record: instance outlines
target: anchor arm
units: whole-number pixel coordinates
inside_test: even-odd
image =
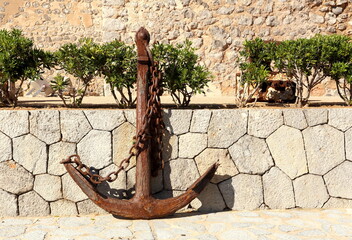
[[[123,217],[135,219],[150,219],[164,217],[172,214],[188,204],[197,197],[214,175],[219,163],[214,163],[200,178],[187,189],[187,191],[179,196],[167,199],[155,199],[151,197],[147,199],[141,199],[133,198],[129,200],[123,200],[115,198],[108,198],[98,193],[89,181],[83,176],[69,163],[65,163],[64,165],[70,175],[82,190],[95,204],[112,214]]]

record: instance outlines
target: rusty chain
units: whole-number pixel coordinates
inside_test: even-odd
[[[128,157],[122,160],[119,165],[117,170],[110,173],[105,177],[99,175],[91,172],[89,167],[81,162],[79,155],[71,155],[66,159],[61,161],[62,164],[69,163],[73,163],[77,165],[75,168],[93,184],[99,184],[105,181],[112,182],[116,180],[120,172],[127,169],[130,163],[131,158],[138,155],[144,149],[140,146],[142,145],[146,147],[145,143],[147,139],[150,139],[152,151],[150,151],[152,162],[152,175],[156,176],[159,169],[163,167],[162,152],[162,129],[164,128],[164,124],[162,120],[161,104],[160,97],[163,91],[161,86],[162,76],[161,72],[158,68],[158,64],[152,61],[152,65],[150,68],[149,74],[151,74],[151,82],[148,88],[149,93],[146,113],[142,121],[142,126],[139,132],[134,136],[135,141],[131,148],[130,148]]]

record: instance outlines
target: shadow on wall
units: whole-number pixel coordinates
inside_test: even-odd
[[[113,187],[114,184],[108,182],[104,182],[98,185],[97,189],[100,194],[105,197],[115,198],[122,199],[130,199],[134,196],[135,192],[135,166],[127,171],[134,174],[129,174],[125,173],[127,177],[126,178],[126,189],[122,188],[117,189]],[[157,194],[163,191],[164,187],[164,173],[163,169],[160,169],[156,177],[151,177],[151,182],[152,194]],[[166,131],[164,131],[163,136],[163,155],[164,161],[168,161],[171,157],[174,150],[172,146],[169,142],[170,142],[171,135]],[[93,173],[99,173],[99,170],[92,168],[89,170]]]
[[[206,213],[213,212],[217,212],[233,208],[235,199],[234,200],[235,193],[234,189],[231,183],[231,176],[227,175],[215,175],[213,179],[217,178],[215,177],[227,178],[226,182],[228,183],[220,190],[217,184],[210,182],[200,194],[197,198],[192,201],[189,205],[184,207],[181,211],[185,211],[188,209],[197,210],[197,211]],[[184,193],[187,189],[179,190],[171,190],[166,187],[163,191],[158,193],[154,195],[155,198],[160,199],[164,199],[178,196]],[[171,186],[170,174],[166,174],[168,175],[164,175],[164,186]],[[188,182],[189,185],[194,182]],[[225,192],[225,195],[222,193]]]
[[[230,175],[220,175],[216,174],[213,178],[213,180],[218,179],[228,179],[221,182],[215,181],[217,182],[211,181],[196,199],[195,199],[188,205],[181,209],[181,212],[192,209],[202,212],[216,212],[234,208],[235,194]],[[180,169],[173,169],[166,167],[166,169],[159,170],[158,176],[152,177],[151,181],[153,197],[157,199],[165,199],[179,196],[187,190],[185,188],[190,186],[194,181],[194,179],[190,179],[184,176],[185,173],[187,176],[187,170],[180,172]],[[111,183],[107,182],[98,185],[98,190],[101,195],[111,198],[126,199],[132,198],[135,192],[135,188],[134,186],[127,189],[118,188],[114,188]],[[179,177],[179,181],[175,187],[175,179],[171,179],[171,175],[176,173]],[[182,164],[183,159],[175,159],[172,161],[178,161]],[[172,151],[172,147],[168,146],[168,150]],[[197,174],[194,178],[198,178],[201,174]],[[187,161],[195,161],[192,159],[187,159]],[[221,192],[219,186],[219,185],[221,185]],[[183,187],[178,187],[182,185]]]
[[[178,123],[171,123],[173,112],[169,111],[164,111],[164,120],[167,127],[163,132],[162,141],[162,152],[165,165],[163,169],[158,171],[158,176],[151,178],[151,184],[153,197],[160,199],[165,199],[179,196],[185,192],[189,186],[195,182],[203,173],[203,170],[198,167],[194,158],[187,159],[179,157],[178,150],[178,145],[179,138],[177,135],[183,133],[174,133],[172,128],[173,124],[178,124],[186,126],[190,124],[184,124],[185,121],[191,121],[192,112],[185,113],[183,109],[183,113],[176,111],[176,115],[181,114],[185,114]],[[212,180],[201,193],[199,196],[181,210],[193,209],[202,212],[215,212],[233,208],[235,196],[233,185],[231,184],[232,180],[230,175],[223,175],[215,174]],[[115,184],[105,182],[99,185],[98,190],[102,196],[121,199],[128,199],[132,198],[135,192],[135,168],[131,168],[126,174],[126,189]],[[190,129],[184,129],[186,133]],[[177,115],[175,119],[180,119]]]

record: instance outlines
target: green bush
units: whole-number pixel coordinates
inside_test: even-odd
[[[122,107],[132,107],[135,103],[136,99],[133,95],[134,84],[135,84],[137,77],[137,56],[135,51],[133,47],[128,46],[124,43],[116,40],[105,44],[101,46],[102,51],[102,58],[100,73],[104,76],[106,83],[110,84],[110,89],[113,96],[118,105]],[[115,88],[118,93],[116,95]]]
[[[348,84],[348,67],[351,60],[350,53],[351,51],[348,37],[340,35],[330,35],[326,36],[322,35],[317,35],[310,39],[301,39],[285,41],[279,45],[279,51],[277,52],[275,64],[280,70],[284,72],[296,82],[297,86],[297,102],[298,106],[302,106],[306,104],[313,88],[320,83],[327,77],[331,77],[336,80],[340,96],[346,101],[348,100],[342,96],[346,89],[346,80]],[[338,83],[342,80],[342,86]]]
[[[3,104],[8,105],[17,106],[18,98],[22,90],[22,86],[25,80],[34,80],[38,78],[45,68],[50,68],[53,64],[53,56],[49,53],[35,47],[32,40],[23,36],[21,30],[14,29],[10,31],[6,30],[0,30],[0,100]]]
[[[328,76],[335,80],[339,96],[341,97],[348,106],[352,106],[352,45],[351,38],[347,36],[337,35],[330,35],[332,36],[325,37],[327,42],[324,51],[327,55],[328,63],[324,70]]]
[[[187,40],[184,43],[174,46],[170,44],[164,44],[158,43],[153,46],[152,53],[155,60],[159,62],[163,75],[163,83],[165,88],[171,95],[176,105],[184,107],[189,105],[192,96],[198,93],[204,93],[204,89],[211,78],[211,75],[207,68],[199,65],[198,62],[198,57],[195,53],[195,49],[191,47],[191,42]]]
[[[240,55],[245,62],[249,62],[254,63],[257,67],[262,66],[269,71],[271,70],[271,64],[274,58],[275,53],[277,44],[276,42],[266,42],[259,38],[257,38],[253,40],[246,40],[243,44],[244,50],[240,51]]]
[[[272,42],[265,42],[261,39],[257,38],[250,41],[245,41],[243,45],[244,49],[240,52],[239,65],[241,72],[241,77],[239,82],[239,86],[237,86],[237,92],[235,93],[236,101],[237,106],[242,107],[246,106],[249,101],[253,98],[254,94],[258,92],[259,89],[262,84],[268,81],[269,74],[271,70],[271,65],[276,46],[276,43]]]
[[[342,57],[343,53],[338,50],[338,45],[335,46],[335,44],[343,42],[345,37],[341,36],[331,35],[329,36],[317,35],[310,39],[301,39],[284,41],[279,45],[275,60],[275,64],[280,70],[284,72],[296,82],[296,93],[297,97],[296,104],[301,107],[307,103],[311,92],[314,87],[323,81],[326,77],[330,76],[332,66],[338,58]]]
[[[84,38],[79,41],[79,44],[74,44],[72,43],[63,45],[55,54],[57,62],[57,64],[67,72],[77,78],[77,84],[70,89],[68,89],[69,95],[66,97],[62,97],[65,106],[79,107],[81,104],[88,88],[94,78],[99,75],[102,63],[102,52],[101,48],[98,44],[94,43],[92,39]],[[61,88],[64,86],[69,86],[68,83],[57,87],[57,84],[62,83],[59,77],[52,82],[52,88]],[[67,104],[67,100],[69,100],[71,104]]]

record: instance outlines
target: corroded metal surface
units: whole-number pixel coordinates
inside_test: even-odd
[[[73,179],[87,196],[96,204],[110,213],[123,217],[135,219],[148,219],[166,216],[171,214],[190,203],[193,199],[197,197],[214,175],[219,164],[215,163],[195,182],[191,185],[185,193],[177,197],[166,199],[156,199],[152,197],[151,190],[151,174],[156,171],[161,164],[161,139],[160,135],[163,127],[160,101],[161,89],[160,85],[161,75],[153,61],[151,54],[148,47],[150,36],[146,29],[142,28],[136,33],[136,40],[138,56],[137,97],[136,117],[137,123],[137,129],[136,142],[130,152],[130,157],[123,160],[118,171],[112,173],[104,178],[90,172],[87,166],[82,163],[77,155],[71,156],[63,162],[65,167]],[[116,179],[118,172],[122,171],[129,162],[129,159],[135,155],[137,156],[136,169],[136,177],[135,194],[130,200],[123,200],[115,198],[111,198],[101,195],[95,188],[95,184]],[[72,163],[77,165],[75,168]]]

